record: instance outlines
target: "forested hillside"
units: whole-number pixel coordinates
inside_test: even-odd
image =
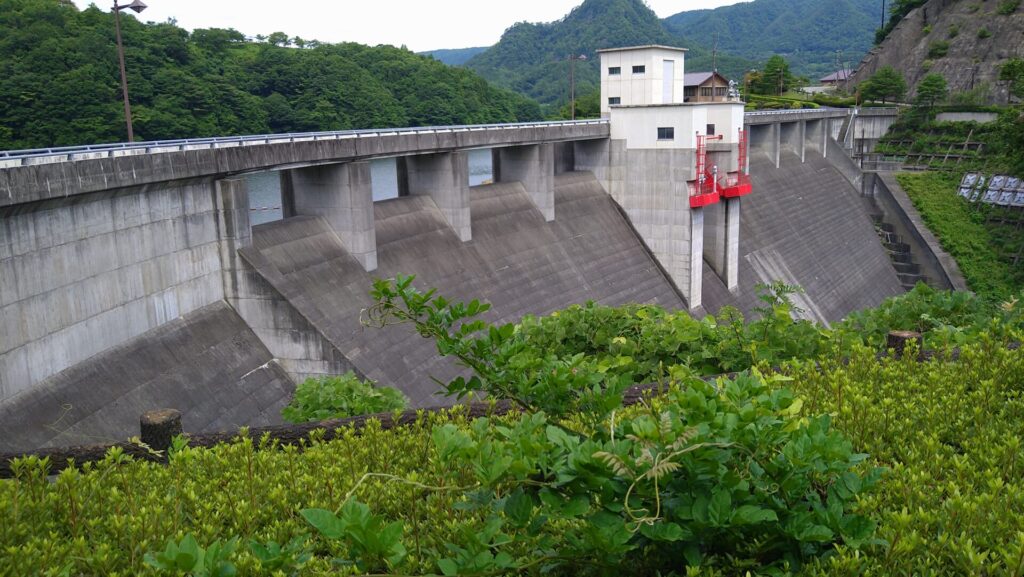
[[[577,95],[595,90],[599,81],[597,49],[649,44],[663,44],[690,48],[686,64],[687,70],[711,69],[712,63],[711,53],[706,48],[680,38],[669,32],[653,11],[641,0],[586,0],[561,20],[545,24],[519,23],[506,30],[498,44],[468,61],[467,66],[499,86],[515,90],[546,104],[558,104],[568,101],[569,54],[586,55],[590,60],[576,64]],[[746,60],[719,54],[718,68],[728,75],[737,76],[750,65]]]
[[[445,64],[453,66],[460,66],[464,64],[473,57],[487,50],[489,47],[469,47],[471,48],[449,49],[443,49],[421,52],[420,55],[426,56],[430,56]]]
[[[675,34],[691,39],[698,45],[712,47],[717,37],[719,50],[763,64],[766,59],[775,54],[784,56],[796,74],[810,77],[812,81],[836,70],[837,50],[849,65],[855,64],[871,48],[875,33],[881,22],[881,3],[877,0],[755,0],[709,10],[685,11],[665,19],[668,30]]]
[[[448,67],[433,59],[390,46],[372,47],[355,44],[329,45],[290,39],[281,32],[259,42],[248,41],[239,31],[215,29],[187,31],[171,23],[142,24],[129,14],[123,14],[122,22],[136,139],[144,140],[276,132],[331,130],[374,127],[497,122],[538,119],[540,107],[525,97],[493,87],[471,71]],[[81,11],[63,0],[0,0],[0,150],[126,140],[120,92],[113,15],[95,7]]]

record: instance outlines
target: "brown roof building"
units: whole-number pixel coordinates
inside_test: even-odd
[[[728,100],[729,80],[717,72],[694,72],[684,74],[684,96],[685,102],[723,102]]]

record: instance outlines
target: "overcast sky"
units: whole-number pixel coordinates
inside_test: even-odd
[[[506,28],[519,21],[546,22],[560,19],[583,0],[516,0],[496,2],[492,0],[316,0],[269,1],[260,0],[143,0],[150,7],[138,17],[144,21],[164,22],[170,17],[186,29],[219,27],[236,29],[249,36],[281,31],[293,36],[329,42],[352,41],[370,45],[383,44],[404,45],[415,51],[490,45],[496,43]],[[648,0],[648,4],[661,18],[683,11],[734,4],[740,0]],[[81,9],[93,3],[105,8],[112,6],[114,1],[74,0]],[[132,0],[119,0],[124,5]]]

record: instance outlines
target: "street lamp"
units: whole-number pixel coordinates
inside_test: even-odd
[[[134,139],[131,111],[126,74],[124,51],[121,34],[120,19],[120,10],[129,9],[139,14],[148,7],[140,0],[133,0],[130,4],[123,6],[119,6],[118,0],[114,0],[114,5],[113,10],[115,17],[116,38],[118,51],[120,72],[123,96],[124,107],[127,129],[128,141],[133,143]]]
[[[577,61],[586,61],[587,59],[586,55],[577,55],[573,54],[568,57],[570,61],[570,93],[571,119],[575,121],[575,81],[574,77],[575,63]]]

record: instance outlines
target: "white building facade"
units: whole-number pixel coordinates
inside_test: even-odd
[[[600,50],[602,115],[610,120],[611,137],[607,145],[608,169],[599,175],[607,190],[624,209],[640,235],[668,273],[693,310],[701,307],[702,273],[705,259],[731,290],[738,285],[739,197],[751,190],[742,169],[740,146],[744,121],[744,105],[741,101],[684,103],[685,49],[655,45]],[[592,155],[593,151],[577,151],[577,164]],[[739,182],[745,182],[745,188],[735,186]]]

